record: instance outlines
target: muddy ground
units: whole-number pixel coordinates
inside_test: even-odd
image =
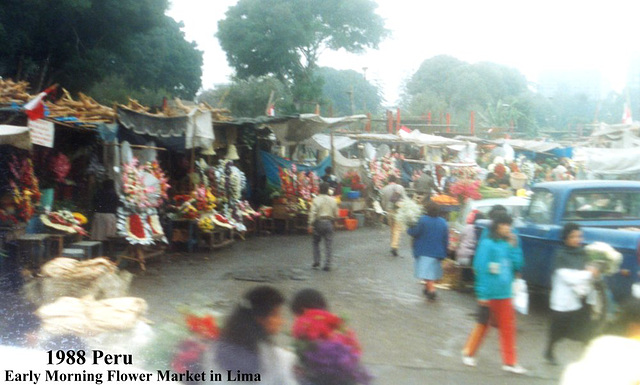
[[[428,303],[422,294],[422,287],[413,276],[413,264],[408,237],[404,236],[399,258],[391,256],[388,244],[389,232],[386,226],[336,232],[334,243],[335,256],[333,270],[329,272],[311,270],[311,237],[307,235],[272,235],[248,238],[224,249],[191,253],[176,251],[169,253],[162,259],[149,261],[147,272],[136,271],[130,293],[148,300],[150,319],[159,324],[175,316],[177,306],[184,304],[195,307],[206,307],[226,315],[243,292],[258,284],[268,283],[278,287],[289,299],[299,288],[314,287],[325,294],[332,310],[347,318],[358,334],[364,349],[363,361],[376,377],[375,384],[557,384],[563,367],[546,365],[541,356],[547,329],[548,313],[544,300],[535,300],[529,315],[518,315],[518,352],[520,364],[531,370],[526,376],[519,376],[502,372],[497,332],[493,329],[478,353],[478,367],[471,368],[461,365],[460,352],[474,323],[475,302],[472,292],[440,290],[437,303]],[[579,358],[582,348],[577,342],[565,341],[557,347],[557,357],[565,365]],[[290,346],[291,338],[284,333],[277,341],[283,346]],[[287,312],[289,330],[293,316]]]

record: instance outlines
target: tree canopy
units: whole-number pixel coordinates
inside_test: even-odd
[[[381,91],[379,87],[368,82],[365,78],[363,74],[353,70],[338,70],[327,67],[320,67],[317,72],[319,77],[323,79],[323,86],[322,90],[323,96],[324,114],[327,114],[329,106],[334,116],[340,116],[365,113],[370,112],[376,114],[381,111],[382,98]]]
[[[253,76],[273,75],[284,82],[291,82],[300,89],[294,91],[295,99],[308,101],[318,97],[320,89],[318,81],[314,74],[319,56],[324,49],[338,50],[343,49],[349,52],[361,52],[367,48],[377,48],[379,43],[388,33],[384,26],[384,20],[374,12],[378,5],[373,0],[328,0],[320,2],[312,0],[239,0],[235,6],[230,7],[223,20],[219,21],[217,36],[231,66],[235,69],[237,77],[243,79]]]
[[[59,83],[71,91],[88,90],[94,85],[114,76],[121,77],[126,85],[133,89],[165,90],[170,96],[193,97],[200,86],[202,55],[193,44],[186,41],[178,23],[164,15],[169,3],[165,0],[5,0],[0,10],[0,76],[30,81],[36,91],[51,83]]]

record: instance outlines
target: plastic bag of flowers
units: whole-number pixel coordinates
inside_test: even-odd
[[[603,275],[612,275],[618,272],[622,261],[622,254],[614,249],[611,245],[603,242],[595,242],[584,247],[587,253],[590,263],[597,266]]]
[[[372,377],[360,362],[362,351],[354,332],[347,327],[343,319],[325,310],[315,309],[309,309],[296,319],[293,328],[293,335],[295,339],[295,350],[299,360],[297,371],[298,379],[302,385],[345,385],[368,384],[372,381]]]

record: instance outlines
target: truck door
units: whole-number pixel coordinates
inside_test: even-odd
[[[555,205],[554,195],[551,191],[544,189],[536,189],[534,192],[528,209],[525,214],[522,222],[517,227],[523,251],[524,259],[523,277],[532,285],[545,287],[550,287],[550,279],[554,252],[560,243],[559,238],[559,226],[553,225]]]

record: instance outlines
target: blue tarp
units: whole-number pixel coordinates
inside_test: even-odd
[[[260,156],[263,170],[269,184],[280,188],[280,183],[279,168],[286,168],[290,169],[293,162],[282,158],[264,151],[260,151]],[[331,166],[331,157],[327,157],[315,166],[311,166],[295,163],[298,171],[313,171],[319,178],[325,175],[325,168]]]

